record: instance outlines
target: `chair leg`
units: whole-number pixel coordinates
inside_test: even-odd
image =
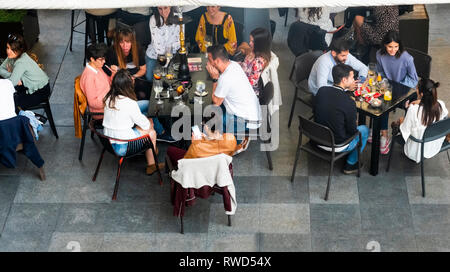
[[[50,102],[48,101],[46,101],[44,110],[45,110],[47,116],[50,123],[51,128],[53,132],[53,133],[57,139],[59,138],[58,135],[55,124],[51,110],[50,106]]]
[[[151,148],[154,159],[156,168],[158,175],[159,181],[159,183],[162,187],[163,182],[161,172],[159,168],[158,161],[156,154],[155,149],[152,144]]]
[[[288,128],[290,128],[292,120],[295,107],[295,106],[297,99],[298,92],[298,88],[296,86],[295,91],[295,93],[292,104],[291,109],[291,110],[288,123]]]
[[[391,140],[391,145],[388,158],[388,162],[386,170],[386,172],[389,172],[391,159],[394,149],[395,144],[395,140],[394,135]]]
[[[112,200],[116,200],[117,196],[118,189],[119,185],[120,174],[122,165],[124,161],[124,157],[121,157],[119,160],[118,164],[118,168],[117,172],[115,185],[113,194],[112,199]]]
[[[69,48],[71,52],[72,50],[73,34],[74,28],[74,10],[72,10],[71,13],[71,31],[70,40],[70,44]]]
[[[106,148],[103,148],[102,152],[101,153],[99,161],[94,175],[92,181],[94,182],[96,179],[97,175],[99,171],[99,169],[101,165],[104,155],[104,154],[106,150]]]
[[[425,197],[425,187],[424,172],[424,158],[422,158],[421,161],[421,175],[422,191],[422,196]]]
[[[86,132],[88,125],[87,117],[86,117],[84,118],[83,119],[83,124],[82,137],[80,146],[79,155],[79,161],[82,161],[84,146],[85,142]]]
[[[291,177],[291,182],[293,182],[295,177],[295,175],[297,164],[299,158],[300,152],[301,140],[302,138],[300,134],[299,139],[299,141],[297,147],[296,155],[295,157],[293,169]]]
[[[332,161],[330,165],[330,170],[328,180],[326,191],[326,192],[324,200],[326,201],[328,200],[330,185],[332,177],[334,164],[334,161]]]
[[[181,226],[180,233],[183,234],[184,234],[183,218],[181,215],[180,217],[180,221],[181,225],[179,226]]]
[[[272,172],[273,168],[273,165],[271,157],[270,151],[266,150],[265,152],[267,157],[269,167],[269,171],[270,169]],[[269,141],[264,141],[265,143],[269,143]]]
[[[228,226],[232,226],[231,219],[231,215],[228,215]]]
[[[286,12],[285,19],[285,21],[284,26],[287,26],[288,13],[289,9],[289,7]]]

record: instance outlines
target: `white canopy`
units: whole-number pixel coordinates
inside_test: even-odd
[[[358,0],[270,0],[0,0],[0,9],[84,9],[107,8],[149,7],[150,6],[210,6],[215,5],[236,7],[249,8],[265,8],[288,7],[315,7],[328,6],[332,7],[343,6],[365,6],[419,4],[427,4],[450,3],[450,0],[372,0],[370,1]]]

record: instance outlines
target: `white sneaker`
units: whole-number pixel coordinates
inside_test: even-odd
[[[380,140],[380,153],[384,155],[389,153],[390,149],[391,138],[382,136]]]

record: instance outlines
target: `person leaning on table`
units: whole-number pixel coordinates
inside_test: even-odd
[[[2,64],[0,68],[0,76],[11,81],[15,88],[16,92],[14,95],[15,106],[25,109],[38,105],[46,100],[50,94],[50,90],[49,79],[45,72],[40,68],[36,61],[31,58],[26,52],[27,50],[27,46],[23,36],[16,34],[9,34],[7,41],[7,59]]]

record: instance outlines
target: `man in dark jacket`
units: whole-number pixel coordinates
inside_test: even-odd
[[[356,118],[357,112],[355,103],[345,92],[354,82],[354,73],[351,66],[343,64],[338,64],[332,68],[332,74],[334,82],[334,86],[324,86],[319,89],[317,95],[314,97],[315,101],[314,112],[315,122],[324,125],[331,129],[334,135],[335,143],[339,144],[344,142],[351,137],[358,131],[360,131],[362,140],[361,151],[364,149],[367,141],[369,130],[365,125],[356,126]],[[339,152],[353,150],[349,154],[343,170],[345,174],[355,173],[358,169],[357,160],[357,145],[359,138],[358,136],[348,144],[334,151]],[[326,150],[331,151],[330,147],[318,146]]]

